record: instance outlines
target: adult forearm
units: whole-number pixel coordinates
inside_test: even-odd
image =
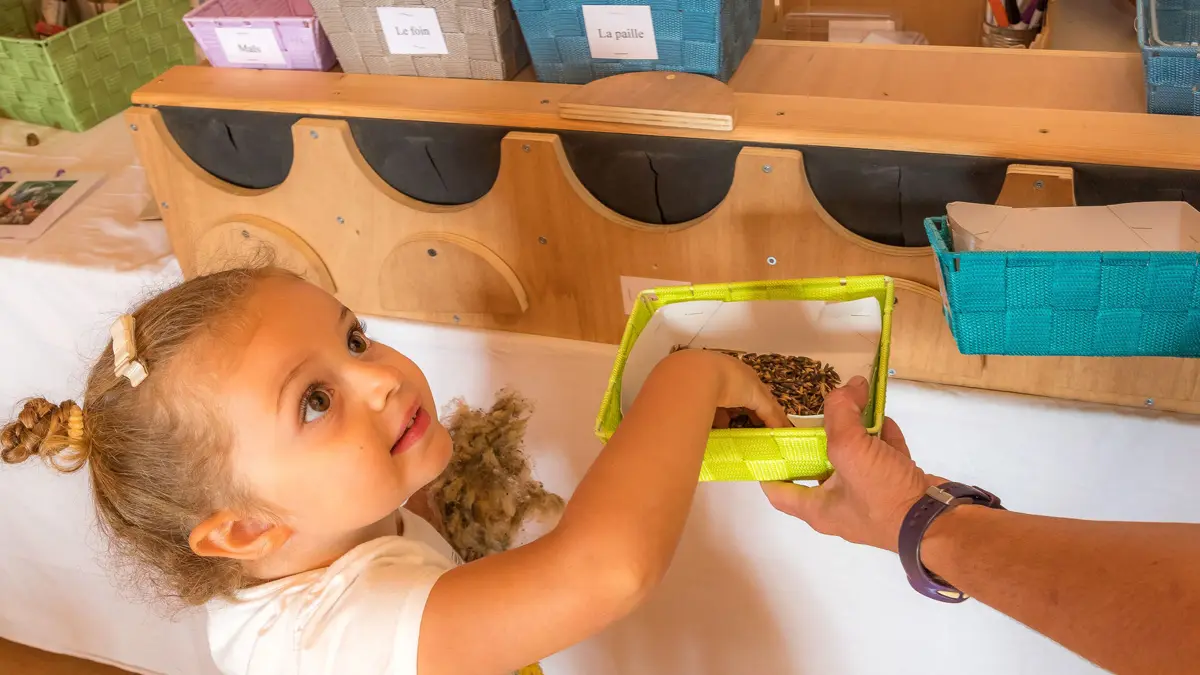
[[[937,519],[922,542],[922,560],[926,567],[971,596],[1042,633],[1101,666],[1118,673],[1195,673],[1200,657],[1200,525],[1184,524],[1100,522],[1042,517],[964,505]]]

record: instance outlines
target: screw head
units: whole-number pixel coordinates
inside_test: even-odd
[[[540,236],[538,239],[539,244],[544,245],[548,244],[548,240],[545,236]]]
[[[454,315],[453,318],[454,323],[460,323],[461,320],[459,316],[458,315]]]
[[[243,238],[249,238],[250,236],[249,232],[247,230],[243,230],[242,229],[241,234]]]
[[[889,376],[894,376],[896,373],[895,369],[893,369],[889,368],[888,371],[887,370]]]
[[[310,137],[314,139],[318,138],[318,132],[314,130],[310,130]]]
[[[163,201],[164,202],[160,202],[160,207],[163,209],[169,209],[169,206],[167,202]]]
[[[1044,187],[1044,182],[1040,180],[1036,180],[1033,185],[1036,190],[1042,190]]]
[[[336,222],[339,224],[344,224],[344,219],[341,215],[336,217]]]
[[[138,126],[135,124],[131,124],[130,127],[131,130],[136,132],[137,130],[138,132]]]
[[[773,256],[769,256],[766,261],[769,266],[775,266],[777,263],[777,259]]]
[[[1153,398],[1147,398],[1145,401],[1145,406],[1148,407],[1153,407],[1155,402]]]
[[[771,173],[773,169],[771,165],[763,165],[761,170],[765,173]]]
[[[427,255],[430,257],[435,257],[438,255],[438,251],[435,249],[431,248],[427,250]]]
[[[527,144],[526,144],[522,146],[522,150],[527,153],[531,151],[531,147]]]

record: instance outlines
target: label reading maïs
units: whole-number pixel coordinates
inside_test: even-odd
[[[273,30],[264,28],[216,27],[215,32],[224,53],[230,63],[242,65],[286,65],[285,60]]]
[[[378,16],[390,53],[412,55],[445,55],[449,53],[435,10],[431,8],[389,7],[377,7]]]
[[[591,57],[599,59],[658,60],[658,55],[650,7],[646,5],[615,6],[611,5],[583,5],[582,8]]]

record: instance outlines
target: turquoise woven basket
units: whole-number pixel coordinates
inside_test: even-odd
[[[1138,0],[1137,23],[1143,58],[1148,111],[1153,113],[1187,115],[1200,115],[1200,0]]]
[[[751,46],[758,31],[762,4],[756,0],[513,0],[512,4],[515,11],[539,80],[545,82],[582,84],[607,76],[629,72],[656,71],[679,71],[708,75],[727,82]],[[658,60],[592,59],[582,9],[583,5],[644,5],[650,8],[658,55]]]
[[[1200,252],[1049,252],[953,251],[950,230],[945,217],[925,220],[926,233],[935,254],[942,281],[946,316],[960,352],[967,354],[1042,356],[1155,356],[1200,357]]]

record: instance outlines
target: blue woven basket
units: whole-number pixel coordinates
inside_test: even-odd
[[[1200,252],[1012,252],[990,251],[953,252],[949,225],[944,217],[925,220],[926,233],[933,248],[942,281],[947,319],[961,353],[1037,356],[1153,356],[1200,357]]]
[[[1187,115],[1200,115],[1200,0],[1138,0],[1138,33],[1142,49],[1145,72],[1148,111],[1152,113]]]
[[[648,71],[679,71],[709,75],[727,82],[751,45],[759,28],[761,4],[758,0],[614,0],[602,2],[597,0],[513,0],[513,4],[539,80],[545,82],[580,84],[615,74]],[[582,8],[586,5],[644,5],[650,7],[658,54],[658,60],[591,59]]]

